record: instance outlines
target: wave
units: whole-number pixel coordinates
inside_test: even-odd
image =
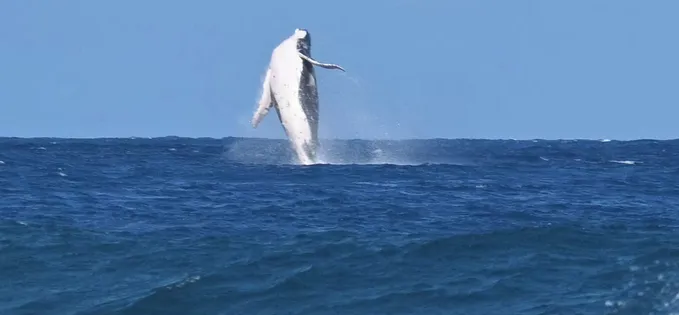
[[[575,224],[520,227],[458,235],[407,235],[400,242],[363,239],[357,242],[358,235],[352,232],[329,231],[295,236],[271,249],[256,245],[259,250],[224,263],[222,267],[154,280],[142,289],[131,290],[123,285],[112,285],[109,295],[90,300],[92,304],[77,315],[170,313],[184,314],[277,313],[294,310],[298,313],[318,314],[331,313],[357,314],[396,313],[420,313],[425,309],[441,311],[461,308],[486,313],[506,312],[530,314],[559,313],[585,309],[595,310],[599,313],[640,313],[676,311],[679,306],[678,264],[671,258],[677,256],[677,249],[640,234],[631,239],[616,239],[629,234],[622,230],[617,233]],[[608,253],[601,253],[601,247],[616,250]],[[36,307],[33,302],[21,309]],[[639,249],[635,254],[629,245]]]
[[[353,140],[323,139],[319,153],[320,163],[309,167],[340,165],[385,165],[408,166],[437,165],[470,166],[505,165],[550,166],[606,164],[612,163],[635,166],[640,166],[660,163],[665,165],[674,164],[679,158],[679,140],[638,140],[605,142],[594,140],[494,140],[472,139]],[[156,157],[185,159],[199,161],[219,156],[222,163],[230,163],[256,165],[297,165],[296,159],[286,139],[243,138],[228,137],[221,139],[201,138],[162,137],[158,138],[111,138],[95,139],[25,138],[0,138],[0,168],[6,168],[25,160],[33,164],[38,159],[52,158],[63,159],[64,164],[76,155],[87,154],[100,158],[110,156],[132,156],[148,154]],[[68,176],[68,172],[56,170],[64,174]]]

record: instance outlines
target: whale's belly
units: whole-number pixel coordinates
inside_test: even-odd
[[[301,94],[300,87],[303,71],[303,61],[296,55],[291,55],[284,52],[278,52],[278,54],[274,54],[270,68],[271,70],[271,80],[270,84],[272,96],[276,103],[276,108],[286,134],[293,145],[303,163],[312,163],[311,158],[313,160],[317,137],[313,122],[316,117],[310,117],[305,109],[305,100]]]

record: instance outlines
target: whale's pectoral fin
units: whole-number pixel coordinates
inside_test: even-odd
[[[274,103],[271,96],[270,81],[271,71],[268,69],[265,76],[262,89],[262,93],[259,101],[257,110],[254,114],[251,122],[253,127],[256,128],[261,121],[267,114]]]
[[[319,66],[328,69],[338,69],[342,71],[346,72],[341,66],[334,64],[322,63],[315,60],[298,51],[299,57],[307,61],[316,66]]]

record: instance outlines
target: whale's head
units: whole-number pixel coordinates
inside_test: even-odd
[[[310,50],[311,44],[311,40],[309,32],[305,29],[297,28],[294,32],[293,37],[297,42],[297,49],[303,52],[307,52]]]

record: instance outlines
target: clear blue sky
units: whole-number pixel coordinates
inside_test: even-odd
[[[249,125],[272,49],[298,27],[308,29],[312,36],[312,54],[317,60],[341,64],[348,72],[317,70],[321,103],[321,138],[588,138],[592,139],[679,138],[679,1],[580,0],[576,1],[425,1],[407,0],[379,1],[175,1],[88,1],[84,0],[50,1],[21,0],[0,2],[0,136],[112,137],[145,136],[232,136],[284,138],[276,113],[271,112],[256,130]]]

